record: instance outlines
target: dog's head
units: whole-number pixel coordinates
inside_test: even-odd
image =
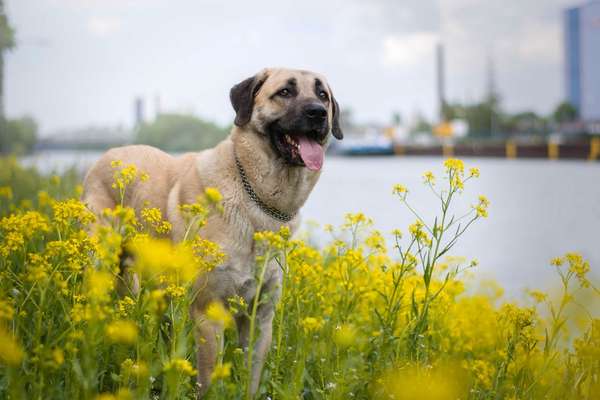
[[[312,170],[320,170],[323,162],[324,149],[330,132],[336,138],[341,140],[343,136],[339,121],[339,107],[325,78],[318,74],[308,71],[284,69],[266,69],[234,86],[230,92],[230,98],[236,114],[235,125],[242,127],[249,127],[270,142],[276,154],[284,159],[287,164],[307,167]]]

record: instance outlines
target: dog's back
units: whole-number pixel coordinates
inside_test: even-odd
[[[187,154],[176,158],[156,148],[145,145],[132,145],[110,149],[91,167],[84,180],[84,191],[82,199],[94,213],[98,215],[106,208],[112,208],[121,203],[121,193],[118,187],[115,187],[116,176],[124,169],[131,165],[136,167],[136,176],[125,188],[123,195],[123,205],[131,207],[138,212],[145,207],[158,207],[164,214],[167,209],[167,198],[177,176],[183,170],[192,166],[194,154]],[[148,180],[144,179],[147,174]]]

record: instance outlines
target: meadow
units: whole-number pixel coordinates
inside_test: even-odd
[[[398,199],[397,213],[414,213],[414,224],[392,231],[393,241],[387,244],[384,233],[373,229],[371,220],[363,214],[348,214],[340,227],[322,226],[332,239],[322,246],[292,236],[286,227],[277,232],[258,232],[255,237],[260,253],[255,266],[258,301],[248,305],[240,297],[209,305],[206,318],[225,329],[208,399],[250,399],[248,367],[252,363],[253,349],[239,349],[232,316],[244,313],[254,322],[259,302],[262,278],[267,263],[276,260],[283,272],[281,298],[274,319],[273,341],[256,399],[595,399],[600,391],[600,320],[594,318],[593,304],[599,300],[600,291],[588,278],[590,265],[579,253],[549,254],[547,274],[555,274],[557,289],[530,292],[527,304],[505,298],[497,285],[476,283],[478,262],[453,254],[452,249],[473,224],[483,223],[494,205],[483,195],[473,199],[463,197],[463,188],[474,179],[484,179],[475,167],[467,168],[461,160],[447,159],[442,177],[424,171],[423,183],[439,201],[438,217],[425,221],[410,200],[410,189],[398,183],[389,192]],[[171,228],[157,208],[147,208],[138,215],[122,205],[104,212],[100,222],[79,200],[81,186],[74,170],[60,176],[48,176],[21,166],[15,158],[0,158],[0,399],[195,399],[195,366],[194,325],[187,310],[195,295],[194,278],[224,262],[226,257],[217,246],[196,235],[211,214],[221,212],[221,197],[217,189],[208,187],[203,197],[181,209],[188,223],[186,241],[174,245],[163,238]],[[123,195],[135,179],[151,185],[152,177],[126,163],[114,163],[114,189]],[[131,267],[139,278],[140,290],[133,291],[120,271],[120,256],[124,248],[134,256]],[[253,327],[250,343],[258,334]]]

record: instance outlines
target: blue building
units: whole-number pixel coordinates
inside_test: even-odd
[[[576,107],[582,120],[589,123],[595,123],[600,122],[600,1],[592,1],[583,5],[565,10],[563,15],[564,21],[565,68],[566,97],[568,101]]]

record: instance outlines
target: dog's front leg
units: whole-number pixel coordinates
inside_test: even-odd
[[[198,398],[202,398],[208,390],[211,380],[211,376],[215,366],[219,349],[219,343],[223,334],[223,328],[219,325],[207,319],[203,314],[196,318],[196,341],[198,350],[197,353],[197,365],[198,375],[197,379],[198,391]]]
[[[257,315],[257,325],[259,330],[258,335],[254,344],[252,361],[250,389],[251,395],[254,396],[259,386],[262,370],[272,339],[272,325],[274,313],[274,309],[273,305],[269,303],[260,306]]]

